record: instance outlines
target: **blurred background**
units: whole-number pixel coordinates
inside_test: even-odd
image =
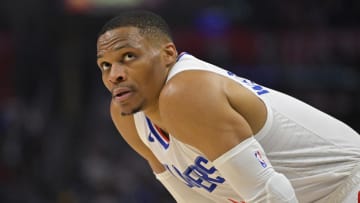
[[[254,0],[187,0],[177,1],[153,0],[0,0],[0,203],[117,203],[174,202],[165,190],[155,179],[145,161],[132,151],[117,133],[110,119],[108,109],[110,98],[102,84],[100,73],[96,65],[96,36],[102,25],[112,17],[123,10],[139,8],[155,11],[166,19],[172,29],[179,51],[185,51],[262,84],[282,91],[298,98],[342,120],[360,132],[360,80],[359,76],[360,56],[360,0],[322,0],[318,1],[302,0],[287,1],[283,0],[264,1]]]

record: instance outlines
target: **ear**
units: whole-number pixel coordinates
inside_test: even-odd
[[[176,62],[177,58],[178,55],[177,50],[174,44],[175,43],[169,42],[164,45],[163,52],[163,59],[165,63],[167,68],[172,67],[172,65]]]

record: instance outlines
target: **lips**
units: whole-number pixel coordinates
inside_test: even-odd
[[[127,100],[132,94],[133,92],[131,88],[127,87],[117,87],[119,88],[115,88],[112,92],[112,95],[113,99],[117,100],[115,101],[123,102]]]

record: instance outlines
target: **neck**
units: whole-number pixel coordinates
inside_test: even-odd
[[[160,112],[158,107],[158,103],[155,104],[157,105],[152,105],[145,110],[143,110],[144,113],[150,120],[158,125],[161,125],[161,119]]]
[[[163,82],[162,87],[156,98],[157,98],[157,100],[149,105],[146,109],[143,110],[144,114],[155,124],[161,128],[165,130],[164,126],[163,128],[162,120],[160,115],[159,104],[159,100],[162,88],[164,87],[170,71],[176,62],[172,63],[169,68],[167,68],[165,73]]]
[[[150,119],[153,124],[154,124],[158,127],[166,134],[168,133],[168,131],[161,117],[160,112],[158,108],[153,108],[155,109],[148,109],[143,111],[146,117]]]

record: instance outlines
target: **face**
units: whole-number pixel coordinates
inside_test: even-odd
[[[158,98],[162,88],[165,83],[168,72],[172,65],[175,63],[177,55],[175,47],[171,42],[161,41],[156,42],[140,34],[138,28],[132,27],[123,27],[108,31],[99,37],[97,43],[97,54],[98,56],[97,63],[102,73],[102,79],[105,86],[111,92],[113,104],[119,106],[123,115],[129,115],[141,111],[156,111],[158,103]]]

